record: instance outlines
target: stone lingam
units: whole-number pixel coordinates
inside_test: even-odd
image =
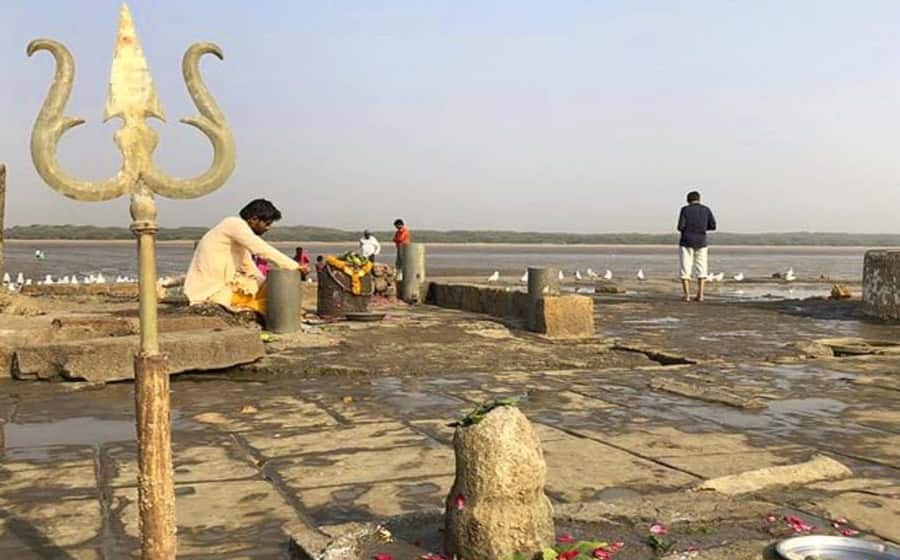
[[[540,439],[523,413],[515,406],[498,406],[475,418],[476,422],[461,421],[454,436],[456,476],[446,502],[444,545],[448,556],[474,560],[492,560],[510,558],[516,553],[532,553],[553,545],[555,533],[552,506],[544,491],[546,468]]]

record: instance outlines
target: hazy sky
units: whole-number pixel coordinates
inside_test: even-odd
[[[188,44],[202,40],[216,41],[225,51],[224,63],[210,56],[201,64],[207,82],[233,128],[238,146],[238,166],[230,181],[215,194],[192,201],[160,201],[160,220],[164,226],[213,224],[256,196],[270,198],[284,211],[286,224],[386,228],[401,215],[415,228],[519,229],[574,232],[671,231],[685,192],[696,185],[727,232],[796,231],[900,232],[900,2],[831,0],[587,1],[355,1],[133,0],[130,5],[169,123],[151,122],[162,136],[155,160],[170,174],[193,175],[207,168],[211,151],[204,136],[176,120],[195,113],[180,76],[180,59]],[[111,0],[4,0],[0,37],[0,159],[9,165],[7,225],[45,223],[128,225],[127,202],[77,203],[52,192],[34,172],[28,150],[29,133],[55,69],[49,53],[25,56],[27,41],[44,36],[64,42],[76,57],[76,82],[67,113],[89,121],[63,136],[60,159],[71,174],[98,179],[114,175],[121,160],[111,137],[120,122],[101,123],[118,16],[118,2]]]

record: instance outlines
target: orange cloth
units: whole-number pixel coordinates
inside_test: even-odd
[[[231,298],[231,309],[250,309],[265,316],[266,311],[267,297],[267,293],[266,284],[262,284],[255,294],[248,294],[237,292],[233,292]]]
[[[410,231],[408,227],[404,225],[398,230],[394,233],[393,240],[396,246],[407,245],[411,243],[411,236]]]

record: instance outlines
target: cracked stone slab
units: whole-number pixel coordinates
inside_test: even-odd
[[[61,549],[89,549],[81,551],[84,559],[97,557],[91,555],[90,544],[98,539],[102,531],[102,516],[100,502],[94,498],[59,498],[47,501],[33,501],[8,500],[0,498],[0,557],[19,559],[19,555],[9,555],[11,550],[21,551],[27,549],[54,551]]]
[[[337,426],[337,420],[316,404],[290,396],[245,397],[223,409],[223,407],[206,407],[210,409],[201,413],[194,407],[192,420],[201,424],[219,427],[227,431],[240,433],[254,431],[270,433],[286,432],[302,428]],[[241,412],[244,406],[252,407],[253,412]]]
[[[297,514],[268,482],[260,480],[250,480],[176,485],[176,517],[179,556],[204,555],[246,555],[254,558],[260,551],[285,546],[297,525],[302,523]],[[112,507],[118,525],[124,529],[124,534],[118,536],[119,558],[138,549],[137,488],[117,488],[112,491]]]

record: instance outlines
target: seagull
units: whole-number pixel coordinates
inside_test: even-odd
[[[490,275],[487,280],[489,282],[497,282],[499,279],[500,275],[499,271],[495,271]]]
[[[106,279],[103,277],[102,273],[98,273],[97,277],[96,278],[96,283],[101,284],[102,284],[106,283]]]
[[[641,281],[645,280],[645,275],[642,269],[640,269],[637,273],[637,279]]]
[[[77,277],[78,276],[73,275],[71,280],[71,284],[76,285],[80,284],[79,283]]]
[[[739,272],[738,274],[734,275],[733,279],[736,281],[740,282],[744,280],[745,277],[743,272]]]
[[[719,272],[721,273],[713,274],[709,274],[707,278],[708,281],[713,282],[719,282],[723,281],[724,277],[724,272]]]
[[[527,268],[526,270],[520,278],[520,282],[525,283],[527,283],[528,279],[528,273]]]
[[[16,284],[18,285],[22,285],[26,282],[25,281],[23,273],[19,272],[16,278]]]
[[[586,272],[587,272],[587,274],[590,278],[595,279],[599,278],[599,275],[590,268],[588,268]]]
[[[575,271],[575,276],[576,280],[582,280],[582,275],[579,269]]]
[[[561,281],[563,281],[565,277],[565,276],[562,270],[561,269],[558,273],[558,279]]]
[[[786,281],[794,281],[796,278],[793,268],[790,268],[786,273],[784,277]]]
[[[11,279],[9,273],[4,273],[2,280],[2,283],[5,284],[9,284],[11,283]]]
[[[26,278],[24,286],[28,286],[32,285],[32,279],[27,279]]]
[[[47,274],[43,282],[46,285],[52,285],[54,282],[51,275],[49,274]]]
[[[611,270],[607,269],[603,277],[606,280],[611,280],[613,276]]]

